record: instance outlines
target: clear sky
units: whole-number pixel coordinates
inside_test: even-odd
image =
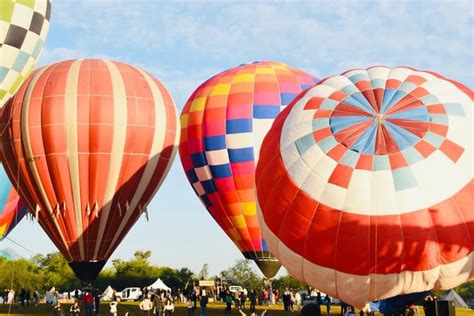
[[[471,1],[336,1],[187,1],[114,1],[97,0],[93,1],[53,0],[50,32],[39,65],[75,58],[108,58],[134,64],[150,72],[163,82],[171,93],[180,112],[187,98],[199,84],[215,74],[243,63],[259,60],[279,61],[307,71],[320,78],[337,74],[349,69],[377,65],[397,66],[402,65],[434,71],[473,87],[473,12]],[[186,266],[198,274],[204,263],[208,263],[210,272],[215,274],[234,263],[242,255],[221,230],[198,200],[186,179],[177,156],[170,173],[149,207],[149,222],[143,216],[111,257],[127,259],[138,249],[152,250],[152,263],[178,268]],[[24,220],[8,237],[37,253],[46,253],[56,249],[37,223]],[[11,247],[27,258],[32,254],[5,239],[0,248]]]

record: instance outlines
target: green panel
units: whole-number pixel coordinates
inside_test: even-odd
[[[17,0],[17,3],[22,4],[31,8],[32,9],[34,9],[35,5],[35,0]]]
[[[2,0],[1,2],[0,0],[0,20],[5,21],[10,23],[13,13],[15,4],[13,1],[8,0],[6,1]]]

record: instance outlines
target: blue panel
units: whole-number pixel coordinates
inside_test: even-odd
[[[373,88],[374,89],[380,88],[384,88],[385,86],[386,81],[382,79],[374,79],[370,81]]]
[[[196,173],[194,169],[192,169],[186,172],[188,179],[190,183],[195,183],[199,181],[199,180]]]
[[[400,168],[392,171],[392,174],[394,182],[394,186],[396,191],[400,191],[418,186],[416,180],[409,167],[403,167],[405,168]]]
[[[217,191],[215,187],[214,183],[212,179],[210,179],[208,180],[202,181],[201,184],[207,194],[213,193]]]
[[[265,251],[269,251],[269,248],[267,243],[266,240],[262,239],[262,250]]]
[[[339,103],[339,102],[334,100],[328,99],[324,99],[321,104],[320,107],[320,109],[330,110],[335,108]]]
[[[384,106],[382,106],[381,112],[383,113],[389,109],[397,103],[407,95],[405,92],[398,90],[397,90],[390,100],[386,100],[388,101],[386,104],[384,99]]]
[[[409,109],[402,111],[398,111],[394,113],[387,115],[388,118],[397,119],[415,120],[416,121],[429,122],[430,120],[430,115],[428,111],[425,107],[419,107],[417,108]]]
[[[352,150],[347,150],[345,154],[341,160],[340,163],[350,167],[353,168],[355,168],[357,162],[360,156],[361,155]]]
[[[197,153],[191,155],[191,159],[194,167],[197,168],[207,165],[207,160],[204,153]]]
[[[332,133],[336,133],[348,127],[355,125],[359,123],[364,122],[371,120],[371,118],[370,117],[362,116],[346,116],[342,117],[331,117],[330,122],[330,126]]]
[[[301,89],[304,90],[311,88],[313,85],[301,85]]]
[[[38,39],[35,47],[32,53],[33,58],[37,59],[39,56],[44,43],[42,39]]]
[[[383,170],[391,170],[391,168],[389,160],[388,155],[375,155],[374,158],[373,165],[373,169],[374,171]]]
[[[283,105],[287,105],[291,103],[293,101],[297,94],[291,93],[281,93],[280,96],[281,100],[281,104]]]
[[[300,155],[303,155],[309,148],[315,144],[315,142],[313,134],[308,134],[297,140],[296,141],[295,143],[298,151]]]
[[[369,81],[368,75],[364,73],[361,73],[350,76],[349,78],[353,83],[357,83],[361,81]]]
[[[11,183],[9,179],[4,170],[3,166],[0,165],[0,215],[3,211],[3,209],[10,194],[12,187]]]
[[[353,106],[359,109],[361,109],[369,113],[374,113],[374,111],[372,107],[371,106],[367,106],[366,104],[351,96],[348,97],[342,100],[342,102]]]
[[[432,114],[431,116],[431,120],[433,123],[437,123],[441,124],[448,125],[449,121],[448,116],[444,114]]]
[[[389,104],[391,99],[396,92],[398,90],[392,89],[385,89],[384,92],[381,109],[381,113],[384,113],[386,110]]]
[[[245,148],[231,149],[228,149],[228,150],[230,162],[244,162],[253,161],[255,160],[254,155],[253,148],[249,147]]]
[[[254,105],[253,108],[253,117],[259,119],[264,119],[268,118],[271,119],[276,118],[276,117],[280,112],[280,106],[270,105]]]
[[[413,147],[408,147],[402,151],[402,153],[405,159],[408,163],[410,165],[411,165],[419,161],[424,160],[424,157]]]
[[[230,177],[232,176],[232,172],[229,164],[224,164],[220,165],[211,165],[209,166],[211,173],[214,178],[225,178]]]
[[[209,151],[224,149],[226,148],[226,140],[225,135],[221,135],[217,136],[212,136],[204,137],[204,145],[206,150]]]
[[[407,130],[400,127],[387,121],[385,121],[385,125],[390,134],[397,144],[400,150],[404,150],[403,149],[413,145],[414,144],[419,141],[420,138],[416,135],[412,133]]]
[[[29,58],[29,55],[24,52],[20,51],[19,54],[18,54],[14,64],[13,65],[12,69],[20,73],[23,69]]]
[[[457,103],[445,103],[444,106],[446,111],[448,115],[459,116],[465,117],[466,115],[463,108],[461,104]]]
[[[241,133],[251,132],[252,130],[252,119],[236,119],[234,120],[227,120],[226,123],[226,131],[228,134]]]
[[[368,128],[366,130],[357,140],[351,147],[351,149],[356,151],[360,153],[374,154],[375,142],[375,138],[376,128],[375,124],[370,124],[372,125]]]
[[[338,144],[338,143],[333,136],[329,136],[327,137],[318,143],[321,149],[326,153],[328,152]]]
[[[439,135],[429,131],[425,134],[424,139],[424,140],[431,144],[432,145],[436,148],[440,148],[441,145],[445,138]]]
[[[2,82],[6,76],[9,70],[8,68],[0,66],[0,82]]]
[[[210,200],[207,195],[202,195],[204,196],[200,196],[200,198],[205,205],[206,207],[210,207],[213,206],[212,202]]]

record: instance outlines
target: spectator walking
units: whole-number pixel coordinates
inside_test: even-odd
[[[154,295],[153,303],[154,307],[154,311],[156,316],[162,316],[163,306],[163,302],[161,296],[159,292],[155,292]]]
[[[8,291],[7,300],[7,304],[13,304],[14,300],[15,292],[13,289],[11,289]]]
[[[255,312],[257,300],[257,293],[256,289],[253,289],[249,295],[250,307],[250,313]]]
[[[53,312],[55,316],[63,316],[62,309],[60,302],[58,301],[53,307]]]
[[[94,296],[94,301],[95,311],[98,316],[100,313],[100,297],[98,292],[96,292]]]
[[[326,294],[324,298],[323,299],[323,303],[326,305],[327,315],[330,315],[331,300],[330,296]]]
[[[38,306],[39,301],[40,297],[39,291],[36,288],[33,294],[33,298],[35,306]]]
[[[83,296],[84,304],[85,302],[86,314],[88,316],[92,316],[93,314],[94,307],[94,303],[92,294],[88,291]]]
[[[225,314],[231,314],[231,311],[233,299],[232,296],[229,291],[227,291],[225,300],[226,304]]]

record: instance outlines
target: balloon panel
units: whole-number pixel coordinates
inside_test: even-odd
[[[357,69],[324,80],[301,95],[277,119],[264,140],[257,169],[256,184],[263,233],[272,252],[294,276],[327,293],[359,306],[371,300],[438,288],[452,288],[473,277],[474,193],[472,158],[472,91],[439,75],[407,68],[372,67],[366,70]]]
[[[0,2],[0,77],[0,109],[17,90],[34,68],[37,61],[42,51],[48,32],[51,13],[51,0],[41,0],[21,1],[4,0]]]

